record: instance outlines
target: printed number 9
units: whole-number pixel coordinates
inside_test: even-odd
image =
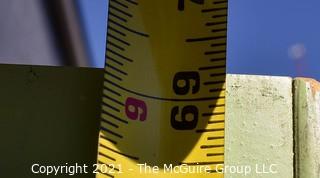
[[[171,125],[174,129],[181,130],[190,130],[194,129],[197,125],[198,119],[198,111],[197,107],[190,105],[183,107],[181,114],[181,119],[179,120],[178,121],[176,117],[179,113],[179,108],[180,107],[176,106],[172,109],[171,116]],[[192,115],[193,118],[191,119],[187,119],[187,115]]]
[[[173,83],[173,89],[176,94],[181,95],[187,95],[190,89],[191,81],[192,80],[194,81],[194,85],[192,88],[192,94],[194,94],[198,92],[200,88],[200,76],[198,72],[179,72],[174,76]],[[184,84],[183,86],[179,86],[179,82],[183,82]]]
[[[132,120],[136,120],[139,119],[141,121],[145,121],[147,117],[147,107],[145,102],[144,101],[129,97],[128,97],[125,104],[125,111],[128,118]]]

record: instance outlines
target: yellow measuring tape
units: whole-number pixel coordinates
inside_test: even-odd
[[[106,63],[104,81],[102,115],[98,153],[99,172],[96,177],[135,178],[220,178],[224,176],[216,171],[216,166],[224,163],[224,123],[225,101],[226,47],[227,25],[227,0],[109,0]]]

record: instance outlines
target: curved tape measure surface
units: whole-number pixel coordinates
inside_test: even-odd
[[[107,44],[101,127],[99,139],[98,160],[100,167],[97,177],[107,177],[128,178],[132,177],[147,178],[157,177],[162,178],[219,178],[224,176],[216,172],[216,165],[224,163],[224,131],[226,50],[227,22],[227,1],[219,0],[110,0],[109,5]],[[143,165],[155,167],[154,171]]]

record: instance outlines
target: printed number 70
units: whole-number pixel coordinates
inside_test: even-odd
[[[185,0],[178,0],[178,9],[179,11],[183,11],[184,9]],[[190,0],[193,2],[199,4],[204,4],[204,0]]]

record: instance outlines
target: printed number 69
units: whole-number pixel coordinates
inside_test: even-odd
[[[179,130],[191,130],[195,128],[196,128],[198,122],[199,112],[197,107],[193,105],[186,105],[188,106],[184,106],[181,110],[181,115],[180,112],[179,106],[177,106],[173,107],[171,111],[171,120],[170,118],[171,125],[174,129]],[[200,90],[200,76],[198,72],[190,71],[186,72],[179,72],[175,74],[173,81],[173,89],[176,95],[187,95],[188,93],[195,94],[199,92]],[[183,86],[180,86],[182,82]],[[180,117],[177,116],[180,115]]]

